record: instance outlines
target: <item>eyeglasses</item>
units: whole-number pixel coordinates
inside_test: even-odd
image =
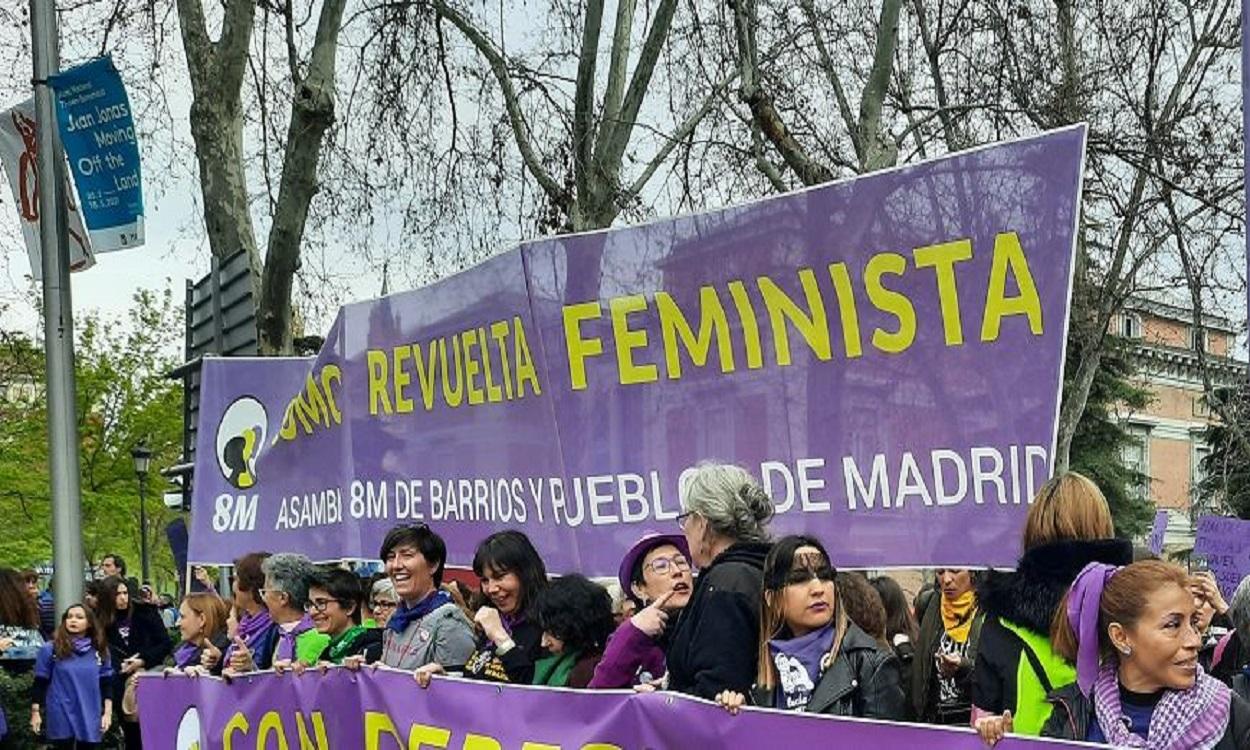
[[[396,601],[382,600],[376,600],[371,603],[371,607],[374,609],[392,609],[398,606]]]
[[[690,569],[690,563],[683,555],[679,554],[667,558],[663,557],[656,558],[647,563],[644,567],[659,575],[667,574],[671,569],[675,569],[679,571],[685,571]]]
[[[814,568],[808,567],[794,568],[786,574],[784,581],[786,585],[801,585],[809,582],[814,579],[821,582],[835,582],[836,572],[834,568],[826,564]]]
[[[311,611],[324,612],[332,601],[342,604],[341,600],[332,598],[320,598],[310,599],[305,605],[305,611]]]
[[[278,595],[286,593],[280,589],[276,588],[259,588],[258,592],[261,597],[264,598],[270,595]]]
[[[675,520],[677,524],[678,528],[684,530],[685,523],[688,518],[694,514],[694,511],[687,511],[676,516]]]

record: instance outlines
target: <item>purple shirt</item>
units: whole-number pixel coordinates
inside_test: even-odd
[[[602,657],[595,669],[594,675],[587,687],[594,689],[624,688],[660,677],[666,672],[665,654],[656,641],[637,628],[630,619],[625,619],[609,639]]]

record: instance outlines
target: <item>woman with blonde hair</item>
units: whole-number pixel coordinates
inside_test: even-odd
[[[831,715],[900,720],[905,714],[905,698],[900,683],[898,663],[891,650],[853,622],[840,595],[840,581],[848,582],[833,569],[823,545],[814,537],[799,535],[783,537],[774,545],[765,562],[759,643],[756,650],[756,679],[748,699],[757,706]],[[732,713],[748,702],[747,694],[727,690],[717,695],[717,701]]]
[[[1016,733],[1037,737],[1054,708],[1045,698],[1053,689],[1071,682],[1075,676],[1074,665],[1051,648],[1049,629],[1061,599],[1079,572],[1091,562],[1125,566],[1132,561],[1132,543],[1114,538],[1114,526],[1105,498],[1093,481],[1074,471],[1050,479],[1038,492],[1028,512],[1023,535],[1023,554],[1014,573],[989,572],[978,586],[976,599],[987,615],[979,639],[972,679],[973,726],[997,723],[1010,711]]]
[[[183,642],[173,651],[174,669],[197,673],[207,673],[211,669],[204,664],[205,651],[214,654],[207,660],[210,665],[220,664],[220,656],[229,646],[230,642],[227,633],[228,605],[215,593],[201,593],[189,593],[181,603],[179,609],[180,616],[178,626]]]

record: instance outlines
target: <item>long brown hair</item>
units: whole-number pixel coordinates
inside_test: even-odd
[[[782,538],[775,543],[765,558],[763,576],[764,581],[763,600],[760,612],[760,627],[757,662],[756,686],[770,690],[777,684],[777,673],[769,648],[769,640],[783,633],[786,629],[784,618],[783,592],[786,586],[785,580],[793,565],[795,554],[801,547],[814,547],[828,562],[829,558],[824,546],[814,537],[802,535],[791,535]],[[834,590],[834,637],[829,659],[836,658],[850,623],[835,583]]]
[[[133,611],[137,603],[136,597],[138,592],[131,590],[127,580],[118,576],[111,576],[100,582],[100,590],[97,597],[95,614],[102,629],[106,629],[110,627],[117,617],[116,597],[120,587],[125,586],[129,595],[128,606],[128,611]]]
[[[26,582],[23,576],[11,568],[0,568],[0,625],[36,629],[39,625],[39,617],[37,605],[26,589]]]
[[[1028,511],[1023,536],[1023,548],[1027,550],[1056,541],[1092,541],[1114,537],[1114,526],[1106,500],[1097,485],[1082,474],[1070,471],[1053,478],[1041,487]]]
[[[1101,659],[1113,658],[1116,653],[1108,632],[1109,625],[1114,622],[1124,627],[1132,627],[1143,615],[1153,595],[1166,586],[1174,585],[1187,590],[1190,581],[1189,576],[1178,566],[1156,560],[1144,560],[1124,567],[1107,581],[1100,600],[1098,630]],[[1056,610],[1051,627],[1051,640],[1053,651],[1071,662],[1076,662],[1079,644],[1077,636],[1067,618],[1069,590]]]
[[[54,652],[56,657],[62,659],[70,657],[73,653],[73,640],[78,637],[87,637],[91,639],[98,653],[107,658],[107,642],[103,628],[94,614],[85,604],[73,604],[65,610],[61,617],[60,622],[54,633],[53,640]],[[87,622],[87,628],[81,636],[75,636],[69,633],[65,625],[69,612],[76,608],[82,609],[85,614]]]

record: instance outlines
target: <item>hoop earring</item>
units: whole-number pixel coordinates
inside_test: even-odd
[[[1127,646],[1122,649],[1122,655],[1127,658],[1132,656],[1132,650],[1131,646]]]

